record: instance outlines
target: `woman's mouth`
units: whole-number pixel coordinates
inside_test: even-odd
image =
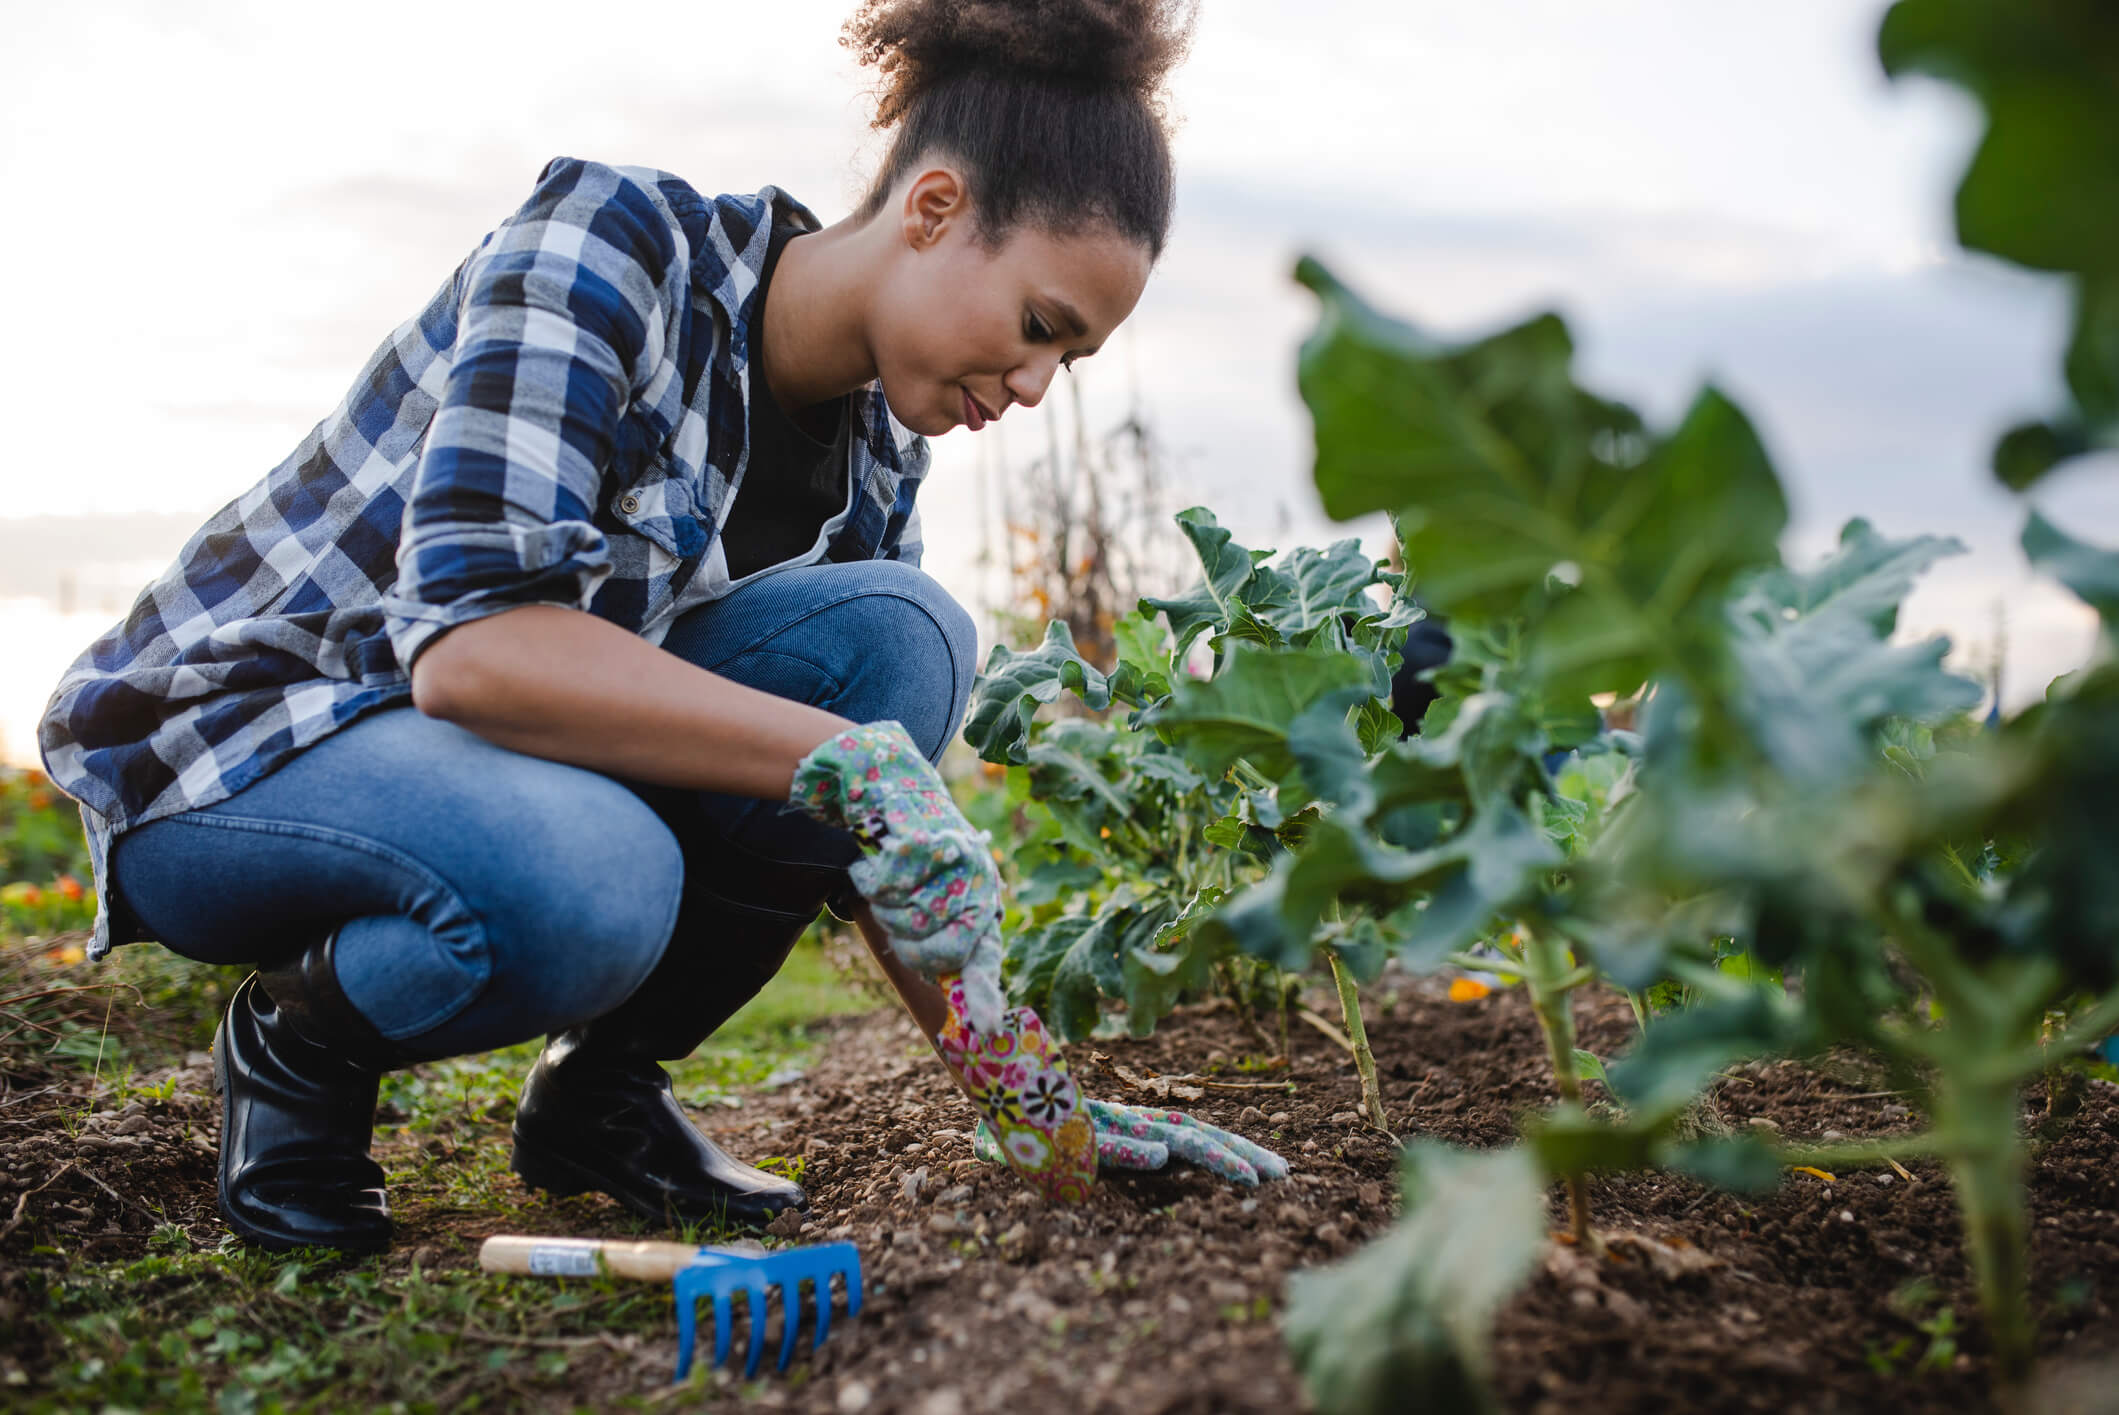
[[[964,415],[963,424],[971,431],[978,431],[991,420],[982,407],[967,389],[963,389]]]

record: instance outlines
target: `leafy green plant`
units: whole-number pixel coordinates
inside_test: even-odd
[[[1108,675],[1081,658],[1064,623],[1054,622],[1033,652],[995,648],[977,688],[964,735],[985,760],[1010,768],[1012,796],[1040,818],[1013,857],[1021,878],[1006,960],[1010,988],[1066,1036],[1080,1038],[1098,1025],[1106,998],[1123,1002],[1126,1026],[1144,1036],[1186,992],[1221,986],[1242,999],[1263,972],[1284,1009],[1278,967],[1246,960],[1226,931],[1199,927],[1232,892],[1258,878],[1319,816],[1306,789],[1280,781],[1292,767],[1290,724],[1304,714],[1336,723],[1378,747],[1401,731],[1386,705],[1397,647],[1419,612],[1404,598],[1399,578],[1364,555],[1354,540],[1279,555],[1242,546],[1202,507],[1176,517],[1201,562],[1201,579],[1180,597],[1145,600],[1114,629],[1119,657]],[[1360,1013],[1356,979],[1372,977],[1384,957],[1372,929],[1341,931],[1327,947],[1373,1123],[1385,1123]],[[1041,722],[1037,713],[1067,692],[1092,711],[1131,708],[1125,723],[1076,717]]]
[[[1471,917],[1528,919],[1509,961],[1550,995],[1579,957],[1642,998],[1682,996],[1606,1074],[1625,1117],[1603,1126],[1565,1105],[1531,1134],[1531,1151],[1552,1176],[1654,1162],[1727,1183],[1770,1177],[1781,1163],[1852,1164],[1889,1155],[1933,1154],[1952,1174],[2004,1402],[2028,1375],[2034,1336],[2027,1290],[2023,1082],[2068,1063],[2119,1024],[2119,878],[2103,844],[2119,834],[2119,554],[2081,543],[2034,514],[2022,539],[2028,557],[2099,611],[2105,626],[2099,659],[1993,735],[1959,726],[1978,690],[1941,669],[1942,644],[1893,644],[1896,609],[1914,575],[1953,545],[1929,538],[1892,541],[1855,522],[1825,565],[1802,572],[1778,564],[1779,488],[1740,412],[1710,391],[1668,435],[1571,384],[1564,327],[1549,317],[1452,349],[1369,310],[1313,262],[1297,273],[1323,299],[1323,321],[1303,353],[1304,390],[1318,424],[1317,481],[1335,515],[1396,510],[1422,600],[1514,647],[1501,688],[1551,704],[1647,684],[1637,766],[1621,810],[1561,867],[1516,819],[1547,796],[1532,784],[1474,791],[1451,876],[1434,877],[1435,851],[1405,851],[1369,824],[1395,764],[1372,763],[1273,880],[1232,901],[1223,917],[1269,917],[1286,940],[1348,894],[1385,908],[1417,889],[1415,941]],[[1992,125],[1958,199],[1966,245],[2075,275],[2079,317],[2066,361],[2071,407],[2010,434],[1995,455],[2003,479],[2025,486],[2063,457],[2109,443],[2119,396],[2111,222],[2119,210],[2118,28],[2083,6],[1991,0],[1900,0],[1882,31],[1885,64],[1963,81],[1987,103]],[[1770,1154],[1757,1141],[1699,1149],[1669,1125],[1704,1083],[1734,1060],[1849,1045],[1876,1055],[1934,1123],[1908,1139]],[[1402,1237],[1390,1349],[1411,1361],[1444,1302]],[[1296,1336],[1297,1357],[1325,1409],[1370,1410],[1352,1353]],[[1313,1307],[1290,1334],[1357,1322],[1388,1270],[1364,1254],[1366,1298],[1347,1280],[1305,1287]],[[1430,1390],[1462,1406],[1477,1353],[1460,1352]],[[1939,1361],[1954,1356],[1956,1316],[1937,1314],[1922,1329]],[[1565,1018],[1547,1021],[1558,1069]]]

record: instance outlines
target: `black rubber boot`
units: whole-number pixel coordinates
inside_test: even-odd
[[[806,1208],[807,1198],[797,1184],[734,1159],[696,1129],[675,1096],[659,1060],[681,1060],[761,989],[778,970],[805,925],[763,919],[749,946],[730,950],[745,961],[733,965],[672,945],[648,979],[617,1010],[551,1037],[526,1079],[513,1125],[513,1168],[528,1185],[560,1194],[602,1191],[645,1220],[673,1225],[688,1221],[762,1225],[784,1210]]]
[[[369,1151],[381,1072],[419,1059],[383,1038],[342,994],[333,964],[336,930],[282,965],[253,974],[239,985],[213,1039],[215,1087],[223,1105],[217,1201],[228,1227],[249,1243],[275,1251],[311,1245],[357,1252],[380,1251],[393,1236],[380,1170]]]

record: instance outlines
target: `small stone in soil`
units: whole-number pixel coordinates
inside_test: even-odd
[[[960,1184],[942,1192],[936,1198],[936,1203],[951,1205],[961,1204],[969,1201],[975,1193],[971,1185]]]
[[[1271,1114],[1268,1118],[1268,1124],[1282,1125],[1291,1121],[1292,1117],[1290,1113],[1285,1111],[1278,1111]]]
[[[1766,1117],[1751,1117],[1747,1122],[1751,1127],[1763,1130],[1777,1131],[1781,1128],[1778,1122]]]
[[[1265,1113],[1258,1106],[1245,1106],[1239,1113],[1239,1123],[1249,1125],[1262,1125],[1270,1123]]]

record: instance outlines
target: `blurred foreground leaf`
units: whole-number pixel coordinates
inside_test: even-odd
[[[1408,1147],[1404,1165],[1404,1218],[1385,1237],[1337,1265],[1292,1276],[1284,1325],[1297,1368],[1313,1401],[1324,1415],[1381,1415],[1412,1410],[1441,1412],[1486,1411],[1496,1407],[1489,1385],[1491,1328],[1499,1308],[1526,1279],[1545,1241],[1544,1181],[1534,1158],[1524,1149],[1471,1152],[1424,1140]]]

